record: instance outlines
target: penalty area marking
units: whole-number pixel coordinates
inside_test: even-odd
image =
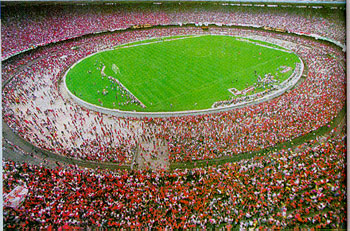
[[[124,89],[136,100],[140,103],[141,107],[146,108],[146,106],[132,93],[131,92],[131,91],[122,84],[117,78],[111,77],[112,78]]]
[[[141,107],[146,108],[145,104],[140,100],[127,88],[120,82],[117,78],[109,76],[108,79],[113,80],[120,86],[124,89],[136,100],[140,103]],[[116,74],[121,74],[120,71],[120,70],[117,66],[117,65],[113,63],[112,66],[112,71]],[[103,71],[105,67],[106,66],[103,66]]]

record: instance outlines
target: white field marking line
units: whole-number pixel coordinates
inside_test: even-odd
[[[271,46],[266,45],[256,42],[251,41],[246,39],[239,39],[237,40],[241,41],[254,44],[258,46],[264,47],[276,50],[282,51],[288,53],[292,53],[291,51],[279,48],[278,48]]]
[[[134,46],[144,45],[163,42],[176,40],[183,39],[193,38],[197,37],[206,36],[208,35],[192,35],[184,37],[171,39],[156,41],[147,43],[143,43],[127,46],[122,47],[120,48],[136,47]],[[227,36],[235,38],[240,41],[252,43],[256,45],[268,48],[277,50],[288,53],[292,53],[292,51],[290,51],[287,49],[282,49],[274,47],[261,44],[257,42],[254,42],[244,38],[227,35]],[[234,94],[229,88],[228,91],[232,94]],[[290,77],[288,79],[283,82],[284,83],[289,81]],[[204,85],[209,87],[210,83],[208,83]],[[213,36],[222,36],[220,35],[210,35]],[[180,95],[184,95],[186,93],[184,93]],[[175,98],[175,96],[170,98]],[[204,86],[203,88],[200,89],[204,89]],[[255,93],[253,96],[256,95]],[[242,90],[243,91],[246,89]],[[258,92],[261,93],[263,92]],[[118,47],[117,49],[119,49]],[[269,62],[268,60],[267,62]],[[177,95],[176,97],[178,97]]]
[[[154,43],[158,43],[160,42],[176,40],[181,39],[192,38],[197,37],[204,36],[206,35],[189,35],[189,36],[171,39],[164,40],[151,42],[149,43],[144,43],[138,44],[122,47],[117,47],[105,50],[99,51],[95,53],[89,55],[79,60],[70,67],[69,68],[66,72],[64,76],[65,88],[73,95],[79,99],[81,99],[80,98],[76,96],[68,90],[68,86],[67,88],[65,79],[69,71],[75,67],[77,65],[84,60],[97,54],[102,52],[114,50],[118,49],[123,48],[134,46],[143,45]],[[114,79],[118,81],[118,83],[134,97],[145,107],[147,107],[133,94],[117,79],[113,77]],[[101,69],[101,73],[105,74],[104,72],[105,66],[103,66],[103,68]],[[85,100],[84,102],[86,103]]]
[[[213,83],[211,82],[217,81],[215,80],[208,82],[205,84],[203,84],[201,88],[198,88],[198,90],[203,90],[205,89]],[[178,94],[177,96],[169,97],[168,98],[168,99],[172,99],[177,97],[185,95],[185,94],[189,94],[188,92],[186,93]],[[266,61],[260,64],[256,65],[257,66],[262,65],[273,61],[275,60],[266,60]],[[289,78],[284,81],[285,82],[280,83],[280,85],[284,83],[289,81],[290,80],[290,76]],[[280,50],[288,53],[292,53],[291,51],[289,52],[285,50]],[[236,73],[241,73],[243,70],[239,71]],[[197,37],[203,36],[207,36],[205,35],[200,35],[198,36]],[[274,49],[274,47],[267,47],[270,48]],[[250,69],[253,69],[253,67],[250,67]],[[217,36],[215,35],[210,35],[213,36]],[[263,92],[258,92],[261,93]],[[228,88],[227,90],[229,90]],[[230,93],[232,93],[231,91]],[[157,104],[159,104],[158,102]],[[154,105],[156,105],[155,103]],[[292,74],[293,76],[293,73]]]
[[[67,73],[74,67],[79,63],[87,58],[102,52],[106,51],[115,50],[117,47],[113,47],[105,50],[100,50],[87,56],[86,56],[75,63],[67,70],[63,77],[63,85],[69,96],[78,104],[91,110],[97,111],[108,114],[113,115],[127,117],[136,117],[140,118],[147,117],[157,118],[179,116],[198,115],[210,113],[216,113],[222,111],[228,111],[236,108],[240,108],[257,103],[262,102],[269,100],[269,97],[275,97],[279,96],[288,89],[289,89],[297,83],[295,81],[291,83],[283,89],[278,90],[272,94],[266,95],[258,99],[252,100],[246,102],[242,102],[232,105],[225,106],[221,106],[217,108],[211,108],[195,110],[180,111],[172,112],[141,112],[123,111],[116,109],[111,109],[94,105],[82,100],[71,93],[67,87],[66,80]],[[300,72],[302,73],[304,69],[304,64],[300,57],[297,56],[300,62]],[[298,81],[302,75],[300,74],[295,80]],[[230,35],[225,35],[227,36],[236,37],[238,36]],[[199,35],[196,37],[203,36],[207,36],[205,35]],[[290,76],[289,78],[291,81],[292,79]],[[195,35],[191,35],[194,37]]]
[[[146,108],[146,106],[141,102],[143,101],[141,101],[132,93],[131,92],[131,91],[126,88],[117,78],[111,77],[120,85],[128,92],[130,93],[128,94],[131,94],[138,102],[139,100],[139,104],[140,103],[142,107]]]
[[[242,92],[235,88],[231,88],[227,90],[232,93],[232,94],[236,96],[240,94]]]
[[[232,93],[232,94],[236,96],[241,94],[245,94],[250,91],[253,90],[251,89],[256,87],[251,86],[249,87],[244,89],[240,91],[235,88],[231,88],[227,90]]]
[[[106,67],[105,65],[104,65],[101,70],[101,75],[104,77],[106,77],[106,73],[105,75],[104,71]]]
[[[119,85],[127,91],[128,91],[130,95],[131,95],[140,103],[142,107],[146,108],[146,107],[135,95],[131,93],[132,92],[128,90],[118,79],[111,76],[109,76],[108,79],[111,78],[115,80]],[[102,76],[104,76],[105,78],[106,74],[104,72],[104,71],[106,67],[105,64],[102,68],[101,72]],[[117,65],[113,64],[114,65],[116,66]],[[117,66],[118,69],[119,71],[119,69]]]
[[[246,89],[251,88],[249,87],[247,88],[246,88],[240,91],[238,89],[232,88],[228,89],[228,91],[236,96],[239,94],[236,94],[232,92],[236,90],[237,92],[235,93],[240,92],[244,92]],[[279,85],[284,84],[290,80],[292,76],[293,77],[295,73],[296,71],[297,73],[297,65],[293,72],[286,80],[279,84]],[[265,47],[277,50],[284,51],[288,53],[293,53],[290,51],[282,50],[277,48],[266,46],[252,42],[253,43],[256,45],[260,45]],[[253,95],[251,96],[255,96],[257,94],[265,92],[265,91],[261,92],[260,92]],[[242,41],[247,41],[245,40],[239,40]],[[249,40],[246,42],[250,42]],[[266,63],[265,61],[264,63]]]
[[[192,36],[188,36],[179,38],[169,39],[157,41],[146,43],[137,44],[133,45],[120,47],[120,48],[124,48],[135,47],[137,46],[150,44],[164,42],[168,41],[172,41],[176,40],[192,38],[197,37],[204,36],[202,35],[190,35]],[[146,108],[145,104],[143,104],[141,100],[140,100],[129,90],[116,78],[113,77],[118,83],[119,84],[126,90],[137,100],[138,100],[143,107]],[[119,49],[118,47],[117,49]]]
[[[286,80],[279,84],[276,91],[277,91],[282,88],[286,85],[293,79],[296,77],[301,76],[300,72],[301,67],[301,63],[296,63],[296,66],[293,72]],[[238,89],[232,88],[228,89],[229,92],[236,96],[237,96],[233,91],[243,92],[249,88],[249,87],[244,89],[241,91],[236,90]],[[268,90],[264,90],[264,91],[253,94],[248,97],[250,97],[249,101],[250,100],[253,98],[254,98],[259,95],[263,94]],[[216,102],[212,105],[211,109],[212,108],[216,108],[214,106]],[[230,105],[234,105],[234,103],[232,104],[228,104]],[[225,101],[221,101],[223,102],[227,101],[226,99]],[[219,102],[218,100],[217,102]]]
[[[163,40],[144,43],[136,44],[132,45],[128,45],[121,47],[118,48],[118,47],[115,49],[120,49],[134,47],[138,46],[151,44],[164,42],[175,41],[173,40],[187,39],[191,38],[205,36],[203,35],[193,35],[189,36],[183,37],[178,38],[168,39]]]
[[[111,78],[113,79],[123,88],[138,101],[143,108],[147,108],[146,107],[135,95],[131,93],[131,91],[126,88],[117,78],[110,76],[109,75],[108,79]],[[105,64],[102,68],[101,72],[102,76],[106,76],[106,73],[105,75],[104,71],[106,67]],[[118,68],[119,72],[120,72],[119,68],[114,64],[113,65],[114,65]],[[112,67],[113,70],[113,66]]]

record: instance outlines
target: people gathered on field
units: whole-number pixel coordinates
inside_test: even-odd
[[[83,169],[74,166],[51,169],[44,166],[17,163],[10,161],[3,161],[3,174],[4,196],[17,186],[25,186],[29,191],[23,203],[16,209],[4,207],[4,224],[6,228],[23,229],[39,228],[53,230],[78,227],[82,229],[100,227],[105,229],[116,228],[146,229],[153,228],[180,229],[220,227],[225,228],[277,228],[290,229],[294,227],[303,228],[344,228],[346,216],[346,174],[345,170],[346,138],[344,133],[333,131],[335,135],[323,140],[312,140],[299,146],[297,151],[286,149],[257,156],[251,159],[217,166],[169,171],[136,170],[138,171],[116,170]]]

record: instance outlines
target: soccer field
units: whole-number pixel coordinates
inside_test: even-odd
[[[290,76],[299,60],[296,55],[274,45],[263,42],[227,36],[207,35],[205,36],[189,36],[155,39],[123,45],[112,50],[101,52],[83,59],[72,68],[66,75],[66,83],[69,90],[78,97],[87,102],[103,107],[128,111],[140,111],[155,112],[196,110],[210,108],[215,102],[229,99],[236,96],[227,89],[234,88],[239,91],[255,86],[249,94],[265,90],[268,86],[257,85],[258,75],[262,80],[266,74],[272,75],[276,85]]]

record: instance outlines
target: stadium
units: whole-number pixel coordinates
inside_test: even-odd
[[[189,229],[345,229],[347,224],[346,213],[346,55],[345,2],[333,1],[249,1],[69,1],[1,2],[2,115],[3,223],[4,230],[69,229],[83,230],[100,229],[159,229],[166,230]]]

